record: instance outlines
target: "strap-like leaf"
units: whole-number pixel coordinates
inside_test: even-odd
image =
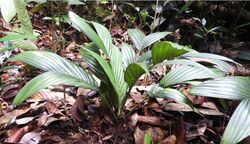
[[[97,88],[76,78],[66,74],[55,72],[46,72],[36,77],[27,83],[19,92],[16,96],[13,102],[13,104],[18,105],[20,104],[26,99],[33,94],[41,90],[42,89],[52,85],[64,84],[69,85],[80,87],[81,87],[94,90],[98,90]]]
[[[10,42],[12,46],[16,48],[20,48],[24,50],[36,50],[39,48],[33,43],[35,42],[33,42],[29,39],[26,40],[22,39],[17,39],[15,40],[11,40]]]
[[[145,53],[138,57],[137,58],[137,62],[146,62],[150,60],[152,58],[152,54],[150,50],[146,52]]]
[[[145,37],[143,41],[141,46],[141,50],[142,50],[149,46],[155,42],[165,37],[167,35],[172,33],[170,32],[155,32],[157,33],[153,33]]]
[[[122,43],[121,47],[121,51],[124,64],[122,65],[124,65],[124,69],[126,69],[129,64],[137,62],[136,61],[136,55],[134,50],[131,46],[126,43]]]
[[[179,102],[185,103],[192,107],[192,102],[183,94],[177,90],[175,89],[167,88],[163,88],[158,85],[156,85],[152,87],[148,93],[150,97],[154,97],[167,98],[171,98]]]
[[[8,34],[4,36],[5,37],[0,38],[0,41],[7,41],[19,39],[30,38],[34,38],[36,37],[32,34]]]
[[[125,80],[128,84],[131,89],[132,87],[136,81],[141,75],[145,73],[149,73],[149,68],[147,64],[145,63],[133,63],[129,64],[125,72]]]
[[[92,41],[106,54],[107,54],[106,48],[105,48],[103,43],[99,36],[97,34],[86,22],[86,21],[74,13],[70,11],[69,14],[70,21],[73,23],[69,23],[73,26],[77,26],[78,30],[79,29]]]
[[[161,62],[166,59],[172,59],[181,55],[189,51],[191,51],[191,49],[185,46],[182,46],[178,44],[167,41],[162,41],[164,42],[159,42],[154,44],[152,50],[152,56],[153,64],[157,64],[157,63]]]
[[[206,81],[196,86],[193,86],[191,90],[190,91],[191,94],[204,96],[218,98],[230,99],[239,100],[250,98],[250,78],[244,77],[222,77],[224,78],[220,78],[213,80]]]
[[[202,68],[191,66],[190,66],[183,65],[173,69],[166,74],[160,82],[160,85],[164,87],[168,87],[167,86],[176,84],[191,80],[200,79],[214,78],[218,76],[214,73],[211,73],[211,71],[207,71],[207,70]]]
[[[137,29],[130,29],[126,32],[128,32],[128,35],[133,43],[137,49],[137,50],[141,51],[142,49],[142,44],[145,37],[145,35],[141,30]]]
[[[16,10],[14,2],[14,0],[6,0],[8,1],[4,0],[0,0],[0,5],[1,15],[2,15],[4,19],[7,23],[11,21],[11,20],[16,14]]]
[[[26,8],[26,2],[25,4],[24,0],[14,0],[15,6],[17,13],[18,19],[21,23],[21,28],[23,32],[23,34],[33,34],[33,31],[31,21]]]
[[[216,59],[225,61],[230,62],[237,64],[241,65],[240,64],[226,57],[214,54],[206,53],[200,53],[190,52],[188,53],[187,53],[181,56],[183,57],[187,57],[200,58],[212,59]]]
[[[92,23],[96,30],[98,35],[102,41],[105,48],[107,52],[107,55],[110,59],[111,53],[112,43],[112,39],[110,34],[107,28],[100,24],[95,22],[92,22]]]
[[[92,76],[84,71],[82,68],[69,61],[64,58],[63,58],[56,54],[50,52],[42,51],[27,51],[15,56],[14,56],[13,60],[17,60],[21,61],[38,68],[42,69],[46,71],[54,71],[70,75],[83,81],[95,87],[98,87],[96,82]]]
[[[238,143],[248,136],[250,135],[250,101],[248,98],[240,103],[234,112],[227,126],[222,138],[221,143],[222,144],[234,144]]]
[[[82,48],[80,49],[80,53],[83,57],[84,61],[86,62],[93,73],[96,77],[105,82],[109,81],[107,75],[105,73],[104,69],[102,67],[94,57],[90,54],[89,53],[88,51],[85,51],[85,49],[88,49],[98,54],[99,56],[100,54],[99,49],[94,43],[90,43],[86,45],[85,44],[84,48]]]

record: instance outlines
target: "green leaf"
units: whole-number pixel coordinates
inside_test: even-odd
[[[136,81],[142,74],[147,73],[148,75],[149,71],[149,68],[147,64],[145,63],[133,63],[129,64],[125,72],[125,80],[128,84],[131,89],[132,87]]]
[[[183,83],[183,82],[192,80],[201,79],[214,78],[218,76],[216,75],[210,71],[207,70],[199,67],[189,66],[183,65],[173,69],[166,74],[162,79],[160,82],[160,85],[164,87],[165,87],[176,84]]]
[[[147,132],[144,136],[144,144],[151,144],[152,142],[151,137]]]
[[[145,37],[145,35],[141,30],[137,29],[128,29],[127,34],[128,32],[128,35],[133,43],[137,49],[137,50],[141,51],[142,49],[142,43]]]
[[[97,34],[89,25],[89,24],[86,23],[86,21],[74,13],[70,11],[69,14],[70,22],[73,22],[68,24],[70,24],[76,28],[77,29],[79,29],[92,41],[106,54],[107,54],[106,48],[105,48],[103,43],[99,36]]]
[[[112,41],[112,40],[111,36],[107,28],[100,24],[95,22],[92,22],[92,23],[96,30],[98,35],[103,43],[104,46],[107,52],[107,55],[110,59],[111,55]]]
[[[153,64],[156,64],[161,62],[166,59],[172,59],[181,55],[188,52],[192,50],[188,47],[179,45],[180,44],[170,42],[168,41],[162,41],[164,42],[159,42],[154,44],[152,50],[152,56]]]
[[[79,79],[95,87],[99,87],[98,86],[96,82],[92,76],[84,71],[82,68],[69,61],[64,58],[63,58],[56,54],[50,52],[42,51],[25,51],[27,52],[22,52],[22,53],[15,56],[14,56],[13,60],[18,60],[24,62],[28,64],[46,71],[53,71],[63,73]]]
[[[84,49],[88,49],[94,52],[99,55],[100,55],[99,48],[94,43],[90,43],[86,45],[85,44],[84,48],[82,48],[80,49],[80,53],[83,57],[84,61],[86,62],[93,73],[96,77],[105,82],[109,81],[109,80],[104,70],[97,60],[87,51]]]
[[[11,40],[10,42],[12,46],[16,48],[20,48],[24,50],[36,50],[39,48],[34,44],[35,43],[28,39],[27,40],[21,39],[17,39],[15,40]]]
[[[17,12],[18,19],[21,23],[19,24],[21,24],[21,28],[23,32],[23,34],[33,34],[33,31],[31,22],[30,18],[28,14],[28,11],[26,9],[26,3],[22,0],[15,0],[14,3],[15,3],[15,7]]]
[[[221,60],[225,61],[237,64],[237,65],[241,65],[240,64],[226,57],[214,54],[206,53],[198,53],[190,52],[185,54],[181,56],[184,57],[188,58],[189,57],[194,58],[198,58],[213,59]]]
[[[122,43],[121,48],[122,57],[124,64],[123,62],[124,68],[125,70],[129,64],[137,62],[136,61],[136,55],[134,50],[131,46],[126,43]]]
[[[94,90],[98,90],[97,88],[76,78],[72,76],[66,74],[55,72],[47,72],[40,75],[39,75],[27,83],[19,92],[16,96],[13,102],[14,105],[18,105],[20,104],[26,99],[33,94],[49,86],[54,85],[63,84],[70,85],[74,86],[81,87]]]
[[[141,55],[142,56],[137,57],[137,62],[145,62],[149,61],[152,57],[151,51],[150,50],[146,52]]]
[[[33,38],[37,38],[33,35],[31,34],[8,34],[4,36],[5,37],[0,38],[0,41],[7,41],[19,39]]]
[[[0,53],[2,53],[6,51],[14,49],[16,47],[5,47],[1,48],[0,46]]]
[[[192,107],[192,102],[183,94],[177,90],[176,89],[168,88],[163,88],[158,85],[156,85],[154,86],[150,89],[148,93],[150,97],[154,97],[167,98],[171,98],[179,102],[185,103]]]
[[[6,22],[9,23],[11,20],[16,14],[16,10],[14,2],[14,0],[0,0],[0,4],[1,14]]]
[[[155,65],[154,67],[158,67],[168,65],[187,65],[197,67],[203,69],[212,74],[214,74],[214,72],[208,68],[194,61],[182,59],[177,59],[173,60],[167,60],[162,62]]]
[[[250,87],[249,89],[250,83],[250,78],[246,77],[242,77],[236,76],[238,77],[227,77],[219,78],[212,80],[206,81],[196,86],[193,86],[191,90],[190,91],[191,94],[195,95],[199,95],[209,97],[219,98],[230,99],[239,100],[248,99],[250,96]]]
[[[141,46],[141,50],[142,50],[149,46],[155,42],[165,37],[167,35],[172,33],[170,32],[155,32],[157,33],[153,33],[145,37],[143,41]]]
[[[250,100],[248,99],[244,100],[238,105],[238,106],[231,117],[224,132],[221,142],[221,144],[234,144],[238,143],[248,136],[250,135],[250,126],[249,128],[250,122]]]

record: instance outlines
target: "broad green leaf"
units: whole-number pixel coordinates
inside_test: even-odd
[[[165,37],[167,35],[172,33],[170,32],[158,32],[150,34],[149,35],[145,37],[141,45],[141,49],[139,50],[142,50],[149,46],[155,42]]]
[[[14,2],[14,0],[0,0],[0,4],[1,14],[6,22],[9,23],[11,20],[16,14],[16,10]]]
[[[8,34],[4,36],[5,37],[0,38],[0,41],[7,41],[19,39],[33,38],[37,38],[33,35],[31,34]]]
[[[23,30],[23,34],[33,34],[33,31],[31,22],[30,18],[28,14],[28,12],[26,8],[26,3],[22,0],[14,0],[15,6],[17,12],[18,20],[20,21],[22,32]]]
[[[149,51],[145,52],[145,53],[138,57],[137,58],[137,62],[145,62],[149,61],[152,57],[151,51]]]
[[[145,35],[141,30],[137,29],[130,29],[127,31],[128,35],[133,43],[137,49],[137,50],[141,51],[142,49],[142,44],[145,37]]]
[[[217,75],[205,69],[198,67],[182,65],[183,66],[180,66],[171,70],[164,76],[160,82],[160,85],[164,87],[165,87],[176,84],[183,83],[183,82],[192,80],[201,79],[213,78],[217,77]]]
[[[105,47],[108,53],[108,56],[110,60],[110,64],[114,73],[115,78],[116,82],[117,91],[119,100],[119,103],[123,103],[126,95],[127,89],[127,85],[125,81],[124,80],[124,73],[123,66],[122,55],[120,51],[117,47],[112,44],[112,39],[110,34],[107,28],[100,24],[93,22],[92,22],[97,32]],[[123,106],[123,104],[122,104],[118,106]]]
[[[62,84],[76,86],[94,90],[98,90],[97,88],[76,78],[72,76],[66,74],[55,72],[47,72],[40,75],[39,75],[27,83],[19,92],[16,96],[13,102],[13,104],[18,105],[20,104],[26,99],[33,94],[49,86],[54,85]]]
[[[222,139],[220,143],[223,144],[234,144],[238,143],[248,136],[250,135],[250,100],[248,99],[246,99],[242,101],[238,106],[231,117],[224,132]]]
[[[118,101],[116,101],[118,108],[114,108],[117,109],[118,109],[117,114],[118,115],[119,115],[123,106],[123,104],[125,101],[127,89],[127,85],[124,80],[124,75],[122,65],[118,66],[119,62],[119,60],[117,60],[121,58],[121,56],[117,56],[118,52],[117,54],[117,51],[121,52],[116,48],[111,48],[112,57],[111,62],[111,66],[113,66],[112,69],[109,65],[101,56],[87,49],[83,49],[86,51],[94,57],[102,67],[106,74],[109,79],[109,81],[103,83],[109,84],[109,82],[111,83],[115,91],[116,95],[113,95],[112,98],[114,99],[118,98]],[[113,59],[113,63],[112,61]],[[118,63],[115,63],[116,62]]]
[[[181,55],[188,52],[189,51],[191,51],[190,48],[186,47],[187,46],[182,46],[178,44],[167,41],[162,41],[164,42],[159,42],[154,44],[152,50],[152,56],[153,64],[156,64],[161,62],[166,59],[172,59]]]
[[[86,23],[86,20],[85,20],[74,13],[70,11],[69,14],[70,21],[73,22],[68,24],[71,24],[73,26],[78,26],[75,28],[79,29],[92,41],[106,54],[107,54],[107,52],[102,41],[95,31],[89,26],[90,25]]]
[[[6,51],[14,49],[16,47],[2,47],[4,48],[0,47],[0,53],[2,53]]]
[[[182,57],[186,57],[199,58],[212,59],[216,59],[225,61],[233,63],[240,65],[240,64],[226,57],[214,54],[206,53],[198,53],[190,52],[188,53],[187,53],[183,55],[182,56]]]
[[[98,35],[103,43],[104,47],[105,47],[107,52],[107,55],[110,59],[111,55],[112,41],[112,40],[111,36],[107,28],[100,24],[95,22],[92,22],[92,23],[96,30]]]
[[[115,87],[117,87],[117,91],[119,98],[119,102],[120,106],[119,110],[121,110],[124,105],[126,99],[126,95],[128,88],[128,86],[124,79],[124,72],[122,58],[121,52],[119,50],[116,46],[112,45],[113,47],[111,49],[110,63],[115,77],[116,83]],[[118,114],[119,115],[121,111],[119,111]]]
[[[94,52],[99,55],[100,55],[99,49],[94,43],[90,43],[88,44],[82,48],[80,49],[80,53],[83,57],[84,61],[86,62],[93,73],[96,77],[105,82],[109,81],[109,80],[104,70],[97,60],[90,54],[89,53],[89,52],[83,49],[88,49]]]
[[[197,67],[203,69],[208,72],[212,74],[214,74],[214,72],[208,68],[194,61],[182,59],[176,59],[174,60],[167,60],[162,62],[155,65],[154,67],[158,67],[168,65],[187,65]]]
[[[129,64],[125,72],[125,80],[128,84],[131,89],[132,87],[136,81],[142,74],[147,73],[148,75],[149,71],[149,68],[147,64],[145,63],[133,63]]]
[[[15,40],[11,40],[10,42],[12,46],[16,48],[20,48],[26,50],[36,50],[39,48],[34,44],[35,43],[28,39],[27,40],[21,39],[17,39]]]
[[[163,88],[158,85],[156,85],[154,86],[150,89],[148,93],[150,97],[154,97],[167,98],[171,98],[179,102],[185,103],[192,107],[192,102],[183,94],[177,90],[176,89],[168,88]]]
[[[66,59],[61,57],[58,55],[50,52],[42,51],[25,51],[27,52],[22,52],[22,53],[15,56],[14,56],[13,60],[18,60],[24,62],[28,64],[46,71],[53,71],[63,73],[79,79],[95,87],[98,87],[96,82],[92,76],[84,71],[81,67],[78,66]]]
[[[134,50],[131,46],[126,43],[122,43],[121,48],[122,57],[123,61],[124,69],[126,69],[129,64],[137,62],[136,61],[136,55]]]
[[[191,90],[190,91],[191,94],[195,95],[199,95],[208,97],[221,98],[228,99],[241,100],[250,98],[250,78],[246,77],[241,77],[238,76],[234,77],[227,77],[219,78],[212,80],[206,81],[196,86],[193,86]]]

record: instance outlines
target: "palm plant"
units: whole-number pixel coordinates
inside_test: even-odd
[[[92,42],[84,46],[80,49],[80,53],[85,61],[89,66],[91,73],[86,72],[85,70],[71,62],[51,52],[39,51],[27,51],[15,56],[12,60],[19,60],[48,72],[39,75],[30,81],[22,88],[13,101],[16,105],[21,103],[28,97],[42,89],[52,85],[63,84],[76,86],[98,91],[101,101],[102,106],[108,109],[116,118],[121,115],[127,95],[138,78],[144,73],[148,73],[151,68],[162,66],[173,66],[160,81],[159,84],[155,84],[148,93],[151,97],[173,98],[177,101],[186,103],[192,107],[191,101],[182,93],[171,87],[183,83],[188,83],[193,85],[190,93],[194,95],[199,95],[212,97],[244,100],[237,108],[228,125],[222,139],[222,143],[232,142],[237,143],[249,134],[249,129],[246,125],[250,123],[250,120],[247,108],[250,106],[248,100],[243,99],[248,99],[250,93],[249,88],[249,78],[228,76],[226,75],[232,72],[233,67],[229,63],[239,64],[230,59],[216,55],[204,53],[199,53],[193,50],[188,47],[167,41],[155,42],[171,33],[167,32],[159,32],[151,34],[147,36],[138,29],[132,29],[128,30],[128,34],[137,51],[130,45],[126,43],[122,43],[121,47],[121,51],[112,43],[112,39],[107,29],[102,25],[92,21],[91,23],[95,29],[94,31],[88,22],[72,12],[69,12],[69,16],[66,20],[75,28],[85,34]],[[144,49],[155,43],[150,51],[143,53]],[[103,58],[101,52],[109,58],[109,62]],[[237,125],[237,121],[246,121],[242,125]],[[204,66],[200,62],[210,64]],[[139,56],[135,55],[138,51],[141,55]],[[101,82],[97,83],[96,77]],[[232,130],[236,127],[236,133]],[[235,135],[241,132],[241,135]],[[243,113],[242,117],[239,113]],[[242,128],[246,131],[241,131]]]

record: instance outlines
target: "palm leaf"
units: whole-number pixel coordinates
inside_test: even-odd
[[[234,144],[238,143],[248,136],[250,135],[250,100],[248,99],[244,100],[238,105],[238,106],[231,117],[229,123],[228,123],[223,135],[221,142],[221,144]]]
[[[241,100],[246,99],[250,97],[250,87],[249,89],[250,83],[250,78],[246,77],[242,77],[236,76],[238,77],[227,77],[219,78],[212,80],[206,81],[196,86],[193,86],[191,90],[190,91],[191,94],[195,95],[199,95],[208,97],[221,98],[228,99]]]
[[[15,7],[17,12],[18,19],[21,23],[19,24],[21,24],[21,28],[23,32],[23,34],[33,34],[33,31],[31,22],[30,18],[26,9],[26,3],[22,0],[15,0],[14,3],[15,3]]]
[[[6,22],[9,23],[11,20],[16,14],[16,10],[14,2],[14,0],[6,0],[8,1],[4,0],[0,0],[0,4],[1,14]]]
[[[192,107],[192,103],[187,97],[177,90],[176,89],[168,88],[163,88],[158,85],[156,85],[154,86],[150,89],[148,93],[150,97],[168,98],[171,98],[179,102],[185,103]]]
[[[170,32],[155,32],[157,33],[153,33],[145,37],[143,41],[142,40],[141,49],[142,50],[149,46],[155,42],[165,37],[167,35],[172,33]]]
[[[164,42],[159,42],[154,44],[152,50],[152,58],[153,64],[156,64],[161,62],[166,59],[172,59],[181,55],[188,52],[189,51],[191,51],[191,49],[185,46],[178,45],[178,44],[167,41],[162,41]]]
[[[127,31],[128,35],[133,43],[137,49],[137,50],[141,51],[142,49],[142,43],[145,37],[145,35],[141,30],[137,29],[130,29]]]
[[[69,18],[71,23],[68,23],[75,27],[77,28],[75,29],[79,29],[92,41],[106,54],[107,54],[106,48],[105,48],[103,43],[99,36],[97,34],[89,25],[89,24],[86,23],[86,21],[74,13],[70,11],[69,14]]]
[[[72,76],[66,74],[55,72],[46,72],[36,77],[27,83],[19,92],[16,96],[13,102],[13,104],[18,105],[20,104],[26,99],[33,94],[49,86],[54,85],[63,84],[70,85],[74,86],[81,87],[94,90],[98,90],[97,88]]]
[[[129,64],[137,62],[136,61],[136,55],[134,50],[131,46],[126,43],[122,43],[121,48],[122,57],[123,61],[124,69],[126,69]]]
[[[39,48],[33,43],[35,42],[33,42],[29,39],[26,40],[22,39],[17,39],[15,40],[11,40],[10,42],[12,46],[16,48],[20,48],[24,50],[36,50]]]
[[[125,72],[125,80],[128,84],[131,89],[132,87],[136,81],[142,74],[147,73],[148,75],[149,71],[149,68],[147,64],[145,63],[133,63],[129,64]]]
[[[63,58],[56,54],[50,52],[42,51],[27,51],[15,56],[14,56],[13,60],[18,60],[24,62],[28,64],[46,71],[53,71],[63,73],[72,76],[81,80],[95,87],[99,87],[98,86],[96,82],[92,76],[84,71],[82,68],[67,60]]]
[[[215,73],[211,73],[211,71],[208,71],[202,68],[190,66],[183,65],[173,69],[166,74],[162,79],[160,82],[160,85],[164,87],[170,86],[171,85],[178,84],[183,82],[192,80],[201,79],[214,78],[218,76]]]

